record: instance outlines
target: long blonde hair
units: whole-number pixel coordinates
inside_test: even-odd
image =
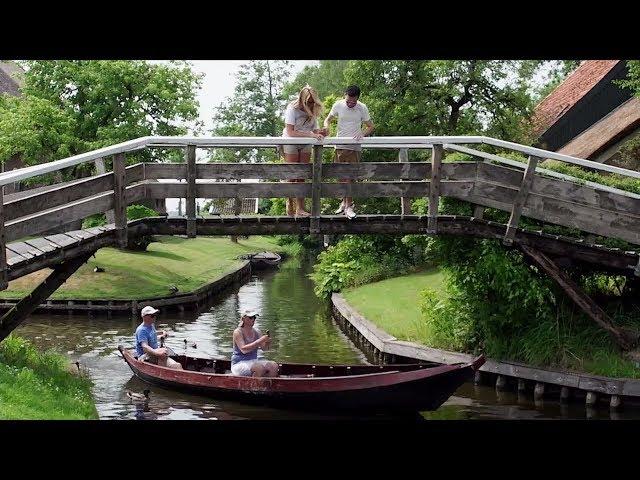
[[[300,91],[297,99],[290,103],[291,106],[307,113],[308,119],[312,120],[320,116],[323,110],[323,105],[319,98],[315,89],[309,85],[305,85]],[[312,108],[308,105],[310,98],[314,102]]]

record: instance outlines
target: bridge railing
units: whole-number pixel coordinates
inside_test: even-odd
[[[444,196],[462,199],[478,205],[477,217],[484,207],[498,208],[511,213],[503,241],[509,245],[522,215],[640,244],[640,196],[594,183],[587,183],[538,167],[540,160],[549,158],[602,171],[640,179],[640,172],[633,171],[513,143],[480,136],[423,136],[419,137],[372,137],[359,140],[333,137],[318,141],[306,138],[220,137],[145,137],[60,160],[0,174],[0,186],[81,164],[111,157],[114,171],[63,184],[20,198],[0,198],[0,272],[6,272],[5,246],[7,242],[46,231],[93,214],[114,210],[118,243],[123,246],[127,240],[126,206],[144,199],[186,198],[187,235],[194,236],[196,232],[196,198],[273,197],[310,197],[312,201],[310,232],[320,232],[320,199],[324,197],[402,197],[403,214],[411,214],[408,198],[425,197],[429,198],[426,233],[436,233],[439,197]],[[312,164],[229,164],[196,162],[196,148],[272,148],[284,145],[314,145]],[[322,148],[350,144],[360,144],[365,149],[393,149],[399,151],[399,162],[368,162],[357,164],[322,164]],[[126,154],[147,148],[184,148],[185,163],[149,163],[126,166]],[[472,148],[483,144],[528,155],[527,164]],[[444,151],[464,152],[479,161],[442,163]],[[431,162],[410,162],[408,152],[415,149],[431,150]],[[287,183],[290,178],[311,180],[305,183]],[[240,182],[243,178],[260,179],[259,183]],[[354,183],[340,183],[339,179],[353,179]],[[210,182],[221,179],[234,181]]]

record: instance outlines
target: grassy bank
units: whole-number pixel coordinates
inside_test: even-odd
[[[30,344],[21,338],[10,336],[0,344],[0,419],[97,419],[98,416],[91,392],[92,382],[88,378],[69,372],[69,359],[52,352],[39,352]]]
[[[431,342],[427,325],[421,315],[421,291],[427,288],[444,293],[444,273],[436,267],[422,272],[392,278],[345,290],[341,293],[350,305],[367,318],[388,333],[401,340],[418,342],[427,345]]]
[[[486,340],[495,349],[506,353],[495,357],[496,359],[520,361],[542,367],[551,367],[611,377],[640,378],[640,369],[618,352],[606,332],[578,312],[569,299],[563,299],[562,313],[567,319],[560,323],[550,323],[542,320],[522,329],[517,338],[491,338]],[[422,290],[431,289],[438,299],[444,299],[447,294],[445,286],[445,274],[442,270],[431,269],[420,273],[397,277],[341,291],[348,303],[369,320],[382,329],[400,340],[413,341],[430,347],[456,351],[469,351],[460,345],[450,341],[454,334],[442,335],[443,330],[453,331],[462,338],[469,338],[468,326],[463,319],[464,315],[459,312],[460,323],[446,321],[446,316],[425,318]],[[429,309],[445,308],[440,304],[431,302]],[[517,342],[518,348],[508,348]]]
[[[245,254],[267,250],[291,254],[296,254],[297,244],[291,244],[283,246],[277,245],[275,238],[255,236],[232,243],[228,237],[201,237],[190,239],[168,236],[156,236],[158,241],[151,243],[145,252],[122,251],[114,248],[103,248],[74,274],[65,284],[52,295],[52,299],[132,299],[170,295],[172,291],[169,286],[177,287],[179,293],[190,292],[232,271],[243,263],[237,257]],[[51,272],[47,268],[11,282],[8,289],[0,293],[0,298],[21,298],[28,293]],[[103,268],[104,272],[94,273],[95,266]]]

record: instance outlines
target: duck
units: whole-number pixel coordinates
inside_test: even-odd
[[[179,290],[177,286],[173,285],[169,285],[168,287],[171,293],[175,294],[178,293]]]
[[[94,272],[98,273],[105,272],[105,269],[101,267],[97,266],[94,268]]]
[[[148,389],[145,389],[142,394],[129,391],[126,392],[127,397],[128,397],[133,401],[148,401],[149,399],[149,394],[152,392]]]

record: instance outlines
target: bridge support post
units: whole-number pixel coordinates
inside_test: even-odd
[[[66,260],[54,267],[53,272],[28,295],[22,299],[0,318],[0,342],[5,338],[29,315],[45,300],[54,292],[82,265],[94,254],[94,250],[89,253],[85,253],[73,258]]]
[[[125,248],[127,245],[127,222],[126,209],[127,205],[126,196],[126,172],[125,157],[124,153],[117,153],[113,158],[114,190],[114,213],[117,241],[119,248]]]
[[[433,234],[437,233],[437,220],[440,191],[441,168],[441,164],[443,153],[443,144],[434,144],[432,152],[431,173],[429,193],[428,212],[428,233]]]
[[[194,238],[196,235],[196,180],[197,176],[196,167],[196,149],[195,145],[187,145],[185,152],[185,162],[187,166],[187,194],[185,201],[186,205],[187,229],[187,238]]]
[[[401,197],[401,215],[411,215],[411,205],[410,198],[406,197]],[[407,163],[409,161],[408,156],[408,149],[403,148],[399,150],[399,162],[403,163]]]
[[[534,178],[535,170],[540,159],[537,157],[531,155],[529,157],[527,165],[520,188],[516,196],[503,240],[503,245],[512,246],[514,238],[521,214]]]
[[[4,210],[4,186],[0,186],[0,290],[4,290],[8,287],[8,283],[6,249],[6,240],[4,224],[4,217],[5,219]]]
[[[314,155],[313,162],[312,185],[312,201],[310,223],[310,234],[320,234],[320,226],[321,202],[320,204],[321,196],[322,168],[322,146],[315,145],[313,149]]]

